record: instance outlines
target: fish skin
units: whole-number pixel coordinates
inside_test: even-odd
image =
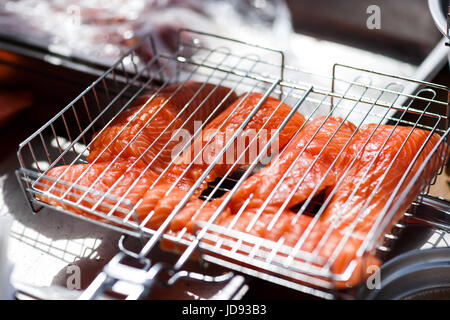
[[[304,177],[303,181],[297,189],[287,204],[286,208],[292,207],[302,202],[308,198],[323,178],[324,180],[317,190],[315,196],[326,188],[334,185],[342,169],[342,161],[338,160],[325,178],[325,174],[348,142],[356,128],[351,122],[346,122],[341,118],[332,116],[327,119],[323,117],[318,117],[308,122],[282,153],[272,160],[270,164],[246,180],[238,189],[230,201],[230,206],[233,212],[237,212],[248,198],[252,195],[251,201],[247,204],[247,208],[260,208],[280,181],[282,181],[267,206],[280,207],[287,201],[289,195],[299,181]],[[324,144],[331,140],[324,150]],[[343,158],[343,153],[339,159]],[[286,173],[286,178],[282,179]]]
[[[194,130],[194,121],[204,122],[223,99],[225,100],[214,114],[218,114],[237,98],[237,95],[228,88],[207,83],[188,81],[177,91],[181,84],[168,85],[155,95],[153,91],[138,97],[129,108],[120,113],[118,117],[100,133],[95,134],[90,145],[90,153],[87,158],[89,163],[110,161],[120,154],[121,159],[132,157],[137,158],[141,157],[143,164],[152,163],[152,170],[158,172],[163,171],[172,159],[172,151],[179,143],[176,138],[171,141],[172,136],[193,113],[198,106],[203,102],[201,107],[183,128],[193,135]],[[187,109],[180,113],[187,103],[189,103]],[[128,147],[126,146],[136,136]],[[164,130],[166,131],[159,137]],[[188,102],[193,98],[192,102]],[[143,106],[143,110],[139,111]]]
[[[376,129],[377,124],[370,124],[361,127],[349,146],[347,156],[349,160],[355,157],[360,150],[362,151],[357,160],[349,170],[321,217],[322,221],[327,224],[333,224],[335,228],[344,233],[358,216],[358,220],[352,233],[354,237],[364,239],[386,204],[413,159],[430,134],[430,132],[416,128],[399,126],[381,125]],[[433,134],[413,166],[398,194],[403,190],[414,175],[440,137],[436,134]],[[392,220],[391,226],[397,222],[418,194],[418,186],[412,190],[399,211]],[[382,184],[359,218],[358,215],[365,205],[378,183]],[[406,143],[398,154],[397,159],[393,161],[400,147],[406,141]],[[375,161],[367,173],[365,172],[374,159]],[[386,178],[382,181],[383,175],[387,172]],[[375,131],[373,135],[369,140],[369,136]],[[392,167],[388,168],[393,160]],[[351,196],[356,187],[356,192]],[[406,140],[410,132],[410,137]],[[387,143],[383,146],[387,139]],[[367,145],[363,148],[367,141]]]

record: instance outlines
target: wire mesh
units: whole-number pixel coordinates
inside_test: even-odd
[[[134,236],[149,238],[139,255],[145,257],[162,238],[181,254],[172,268],[179,270],[196,250],[200,249],[204,259],[293,288],[328,298],[338,282],[347,282],[361,265],[354,260],[337,273],[333,266],[348,244],[360,217],[383,187],[403,148],[411,141],[415,129],[422,129],[427,133],[374,222],[356,249],[356,258],[363,260],[383,243],[383,238],[400,218],[397,213],[405,212],[413,201],[420,201],[420,194],[425,194],[448,157],[448,87],[353,67],[335,64],[330,76],[318,75],[285,65],[282,52],[191,30],[182,30],[179,34],[177,53],[172,57],[155,52],[152,38],[146,39],[126,54],[103,75],[49,121],[20,145],[18,155],[20,166],[17,175],[34,212],[46,206]],[[145,165],[124,192],[118,195],[114,193],[128,173],[138,168],[142,156],[127,163],[127,169],[105,190],[97,190],[97,186],[120,160],[124,152],[164,109],[166,105],[191,80],[203,84],[181,110],[143,151],[143,155],[160,141],[172,123],[182,121],[174,136],[194,119],[207,99],[223,86],[231,89],[211,111],[205,122],[195,129],[186,147],[202,134],[208,121],[216,117],[231,94],[243,94],[244,99],[251,92],[262,93],[253,108],[198,178],[183,195],[158,227],[149,227],[154,211],[142,217],[137,212],[143,200],[129,201],[128,194],[144,179],[171,140],[165,141],[153,160]],[[391,129],[368,165],[362,179],[355,185],[345,206],[351,206],[351,199],[359,191],[365,175],[370,173],[388,142],[397,135],[397,129],[407,126],[410,131],[369,193],[367,200],[347,230],[325,259],[320,254],[332,238],[335,227],[327,228],[312,251],[304,249],[309,237],[340,186],[345,183],[369,142],[386,123]],[[296,138],[302,136],[302,129],[321,115],[322,121],[256,211],[243,231],[234,228],[254,195],[250,194],[227,227],[216,223],[242,185],[257,171],[271,164],[264,157],[289,122],[298,111],[307,119],[298,129],[284,148],[272,159],[281,158]],[[269,233],[275,228],[284,211],[290,209],[294,214],[290,224],[295,225],[301,218],[312,214],[310,223],[294,243],[287,244],[284,235],[274,241],[251,233],[292,171],[327,125],[327,121],[338,117],[342,120],[323,142],[322,148],[291,189],[266,226]],[[227,169],[225,174],[208,183],[208,188],[198,194],[207,178],[227,151],[270,96],[279,98],[279,104],[250,138],[243,151]],[[145,113],[145,109],[169,86],[175,84],[176,90],[135,133],[89,186],[79,183],[120,135]],[[295,207],[291,207],[290,201],[326,153],[348,121],[353,123],[355,128],[308,196]],[[192,217],[194,222],[207,204],[219,197],[223,200],[207,219],[196,224],[196,234],[191,234],[185,226],[176,234],[168,232],[168,226],[194,196],[205,200]],[[369,124],[375,124],[367,139],[328,194],[320,196],[320,186],[325,183],[357,133]],[[94,161],[86,161],[95,140],[144,94],[149,93],[146,100],[123,125]],[[282,120],[271,136],[262,143],[257,154],[243,166],[238,160],[259,140],[269,122],[277,116],[283,103],[293,107]],[[213,84],[212,92],[184,119],[180,116],[207,84]],[[185,148],[178,151],[147,189],[156,188],[167,172],[185,152]],[[194,167],[196,158],[192,160],[162,197],[168,197],[185,175]],[[70,184],[62,178],[78,165],[84,165],[85,171]],[[440,137],[426,158],[423,151],[432,137]],[[217,130],[227,126],[239,108],[239,103]],[[65,168],[57,178],[48,175],[50,171],[61,166]],[[420,87],[414,95],[406,90],[412,83]],[[213,142],[211,138],[197,156],[202,156],[204,149]]]

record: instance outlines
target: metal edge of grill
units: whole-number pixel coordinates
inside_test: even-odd
[[[43,206],[55,208],[36,197],[43,192],[35,187],[44,179],[52,179],[45,174],[54,166],[70,163],[86,163],[85,157],[90,143],[89,137],[108,125],[123,110],[146,89],[153,87],[159,89],[172,82],[184,83],[188,79],[200,77],[205,82],[212,82],[216,84],[231,84],[232,89],[244,92],[250,89],[264,92],[265,96],[278,95],[283,102],[294,101],[295,108],[302,108],[306,104],[312,105],[311,113],[304,116],[309,120],[320,108],[328,110],[328,116],[337,110],[345,113],[348,119],[357,112],[365,118],[376,117],[380,123],[389,121],[429,130],[431,135],[436,132],[442,135],[441,140],[405,189],[398,196],[396,203],[401,203],[415,182],[420,181],[421,192],[425,192],[448,158],[448,147],[444,144],[449,137],[448,116],[449,101],[436,99],[436,92],[449,92],[447,87],[337,64],[333,68],[332,77],[317,75],[312,76],[325,81],[311,82],[312,74],[284,64],[284,56],[282,52],[190,30],[181,30],[179,34],[179,48],[175,57],[156,53],[152,38],[146,39],[131,50],[65,108],[19,146],[18,156],[21,168],[16,173],[34,212]],[[225,232],[214,225],[214,218],[199,229],[204,233],[189,240],[164,234],[164,228],[153,230],[146,228],[136,215],[134,205],[125,199],[80,186],[67,186],[84,193],[74,204],[60,196],[54,199],[85,211],[103,220],[95,222],[131,235],[150,239],[139,255],[143,256],[163,237],[187,247],[174,269],[179,270],[194,250],[200,248],[206,260],[224,263],[235,269],[324,297],[330,296],[317,288],[333,289],[333,281],[348,278],[352,270],[347,270],[342,274],[334,274],[329,270],[316,270],[310,265],[305,268],[302,264],[293,270],[275,262],[278,253],[285,254],[291,250],[279,244],[261,240],[266,248],[260,252],[265,258],[268,248],[272,250],[270,262],[256,272],[255,267],[261,259],[245,260],[235,252],[236,263],[222,259],[230,252],[219,254],[217,249],[200,240],[211,232],[232,236],[244,241],[243,235],[231,230]],[[387,207],[359,252],[362,255],[379,243],[386,226],[398,206],[392,201]],[[81,205],[81,201],[99,198],[116,202],[115,208],[126,206],[126,217],[121,219],[94,209]],[[236,179],[222,178],[218,185],[212,185],[213,190],[219,190],[225,181],[232,185],[243,181],[252,173],[249,169]],[[248,55],[237,55],[224,45],[230,43],[251,49]],[[355,71],[359,75],[349,80],[338,77],[339,68]],[[210,49],[198,38],[204,36],[222,44]],[[152,48],[151,58],[145,61],[138,54],[142,48]],[[268,52],[278,59],[279,63],[258,56],[254,51]],[[416,114],[416,121],[402,119],[405,114]],[[417,101],[426,105],[423,111],[411,105]],[[437,105],[443,112],[427,111],[430,105]],[[296,254],[307,260],[308,253],[297,249]],[[427,118],[431,124],[419,124],[420,118]],[[412,86],[419,89],[417,94],[407,90]],[[79,216],[60,207],[56,210]],[[331,82],[331,91],[321,85]],[[182,39],[185,34],[191,36],[187,42]],[[45,197],[55,197],[52,193],[46,192]],[[168,217],[167,222],[176,214],[176,210]],[[367,74],[372,76],[372,80],[366,81]],[[242,262],[250,266],[245,271]],[[386,110],[379,114],[373,110]],[[92,218],[81,217],[91,222]],[[226,192],[232,189],[221,188]],[[424,172],[425,179],[419,174]],[[307,201],[314,201],[311,196]]]

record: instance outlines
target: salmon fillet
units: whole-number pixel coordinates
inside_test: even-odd
[[[216,224],[230,229],[254,235],[272,241],[277,242],[283,237],[283,244],[291,247],[295,246],[312,221],[313,217],[303,214],[294,222],[295,213],[289,210],[285,210],[282,215],[276,218],[276,221],[269,230],[269,226],[275,217],[275,214],[271,212],[264,212],[258,216],[257,209],[248,209],[239,214],[224,213],[216,222]],[[327,230],[326,226],[320,222],[315,222],[314,226],[312,227],[300,248],[304,252],[312,253],[316,249],[319,251],[318,256],[324,259],[328,259],[342,237],[338,232],[332,232],[331,236],[319,248],[319,242],[322,238]],[[248,226],[251,226],[251,230],[247,231]],[[258,220],[254,220],[256,215]]]
[[[206,126],[191,145],[168,171],[172,177],[183,177],[183,188],[171,191],[169,194],[162,192],[170,190],[170,185],[164,183],[159,186],[148,191],[137,209],[139,216],[144,216],[153,211],[152,216],[148,221],[147,227],[155,228],[160,225],[184,196],[189,189],[203,174],[210,164],[210,160],[214,159],[224,147],[234,133],[263,97],[263,93],[251,93],[246,97],[242,97],[230,106]],[[234,147],[230,147],[208,175],[194,195],[198,196],[207,186],[207,182],[214,181],[217,177],[224,176],[230,169],[230,174],[242,166],[249,165],[256,157],[257,152],[261,150],[292,109],[276,98],[268,97],[259,110],[245,127],[240,136],[235,139]],[[279,140],[276,144],[280,149],[284,147],[305,121],[304,117],[299,113],[295,113],[280,133]],[[260,139],[245,151],[251,140],[246,138],[254,135],[264,124],[267,135],[264,139]],[[239,163],[238,159],[241,154],[243,160]],[[232,167],[236,161],[239,165]],[[162,206],[158,206],[160,198]],[[197,161],[195,155],[199,155]],[[272,113],[277,110],[273,117]]]
[[[251,234],[257,236],[270,240],[275,241],[275,242],[290,229],[290,223],[294,215],[292,212],[288,211],[284,212],[277,220],[272,229],[268,231],[268,226],[274,217],[274,213],[263,212],[255,221],[254,218],[258,210],[254,209],[244,211],[238,215],[230,213],[221,216],[216,223],[217,224],[230,229]],[[251,223],[252,225],[250,232],[246,230]]]
[[[169,226],[169,230],[173,232],[177,232],[181,230],[186,227],[188,232],[191,234],[195,234],[196,224],[200,221],[207,222],[216,211],[218,208],[221,202],[216,200],[214,201],[208,202],[198,199],[191,199],[185,206],[175,217],[171,222]],[[223,212],[219,215],[226,215],[230,212],[226,207]]]
[[[211,84],[190,81],[183,84],[168,85],[157,94],[150,92],[138,97],[129,109],[125,110],[108,126],[102,131],[94,136],[90,148],[90,153],[87,158],[89,163],[110,161],[120,155],[121,160],[129,157],[140,158],[144,164],[151,164],[152,170],[160,173],[172,159],[172,149],[180,143],[176,138],[171,141],[172,136],[181,127],[191,134],[194,134],[194,121],[205,122],[219,104],[223,102],[214,114],[218,114],[233,101],[237,99],[237,95],[228,88]],[[189,103],[188,107],[182,112],[180,111]],[[183,126],[184,121],[188,122]],[[200,106],[199,110],[194,110]]]
[[[266,203],[267,206],[280,207],[289,199],[286,208],[294,206],[304,201],[317,188],[315,195],[319,193],[326,188],[335,185],[337,177],[341,174],[343,165],[338,161],[333,165],[333,163],[349,141],[355,129],[354,125],[337,117],[319,117],[307,123],[298,135],[292,141],[281,154],[274,158],[269,165],[265,167],[245,181],[234,194],[229,204],[232,211],[237,212],[242,206],[244,202],[252,196],[247,208],[261,207],[270,195],[270,201]],[[330,167],[330,172],[326,174]]]
[[[348,239],[344,239],[342,234],[338,230],[334,230],[324,239],[328,226],[317,220],[298,249],[293,259],[294,263],[307,263],[321,268],[322,264],[301,258],[301,254],[310,253],[319,261],[327,262],[333,257],[333,261],[330,267],[330,271],[336,274],[343,274],[351,262],[355,262],[355,268],[350,278],[346,280],[340,280],[335,282],[336,287],[340,289],[351,287],[359,284],[362,278],[367,278],[370,274],[367,266],[371,265],[380,266],[382,261],[370,254],[365,256],[365,260],[356,254],[362,243],[362,240],[350,236]],[[287,209],[277,219],[272,228],[268,228],[275,216],[275,212],[265,211],[254,220],[257,213],[257,208],[246,210],[238,214],[233,214],[227,207],[219,216],[214,224],[227,230],[241,232],[278,243],[283,238],[283,245],[294,248],[312,221],[312,217],[303,214],[294,222],[295,213]],[[209,221],[221,200],[206,203],[200,211],[199,207],[203,205],[201,200],[197,199],[189,202],[171,223],[167,234],[177,237],[185,226],[187,233],[183,236],[189,241],[189,235],[195,234],[197,222]],[[204,242],[213,245],[218,245],[212,236],[217,236],[226,241],[220,244],[222,249],[233,250],[246,256],[254,245],[250,237],[239,243],[240,235],[231,236],[226,233],[218,233],[214,231],[208,231],[209,237],[203,239]],[[161,245],[164,250],[181,250],[182,248],[168,240],[163,240]],[[287,248],[280,250],[276,256],[284,260],[291,249]],[[259,254],[270,254],[271,249],[263,246],[258,249]],[[246,229],[251,225],[250,231]]]
[[[53,205],[62,207],[64,209],[102,221],[102,218],[76,206],[79,199],[84,198],[78,203],[83,207],[90,210],[97,203],[96,209],[101,212],[106,213],[112,212],[116,216],[123,218],[131,209],[129,204],[122,202],[112,211],[113,207],[117,204],[116,197],[120,198],[127,192],[125,199],[133,203],[143,196],[148,187],[149,183],[155,179],[155,173],[149,172],[139,178],[142,169],[131,165],[134,160],[130,159],[129,160],[112,163],[107,162],[103,162],[92,164],[79,164],[70,166],[61,166],[53,168],[39,181],[35,188],[47,192],[42,195],[37,195],[38,199]],[[137,183],[132,188],[131,185],[138,179]],[[105,193],[109,194],[104,197]]]
[[[152,228],[158,228],[195,182],[201,169],[205,167],[201,164],[181,175],[186,166],[180,163],[174,164],[163,173],[160,171],[168,164],[158,157],[159,165],[151,165],[143,175],[144,163],[135,161],[141,149],[132,147],[129,151],[123,153],[124,158],[119,158],[111,163],[121,146],[127,143],[127,139],[118,139],[113,141],[114,132],[123,128],[123,120],[132,115],[136,111],[132,110],[122,114],[113,124],[95,138],[88,160],[94,162],[88,165],[77,165],[69,168],[69,172],[65,172],[67,167],[54,168],[47,173],[49,177],[58,178],[67,183],[77,182],[78,185],[89,187],[96,191],[114,196],[124,197],[135,205],[136,211],[140,220],[146,219],[146,226]],[[263,94],[251,94],[242,106],[232,105],[208,125],[206,130],[216,128],[223,123],[225,118],[231,115],[223,132],[227,130],[236,130],[244,118],[248,115],[258,102]],[[281,102],[273,98],[269,98],[247,126],[246,130],[258,128],[264,123]],[[304,121],[304,117],[297,113],[280,135],[280,144],[284,145]],[[291,108],[282,103],[277,114],[266,124],[267,130],[275,130],[281,123]],[[88,214],[83,210],[73,207],[69,208],[61,201],[53,200],[48,197],[40,197],[44,201],[50,202],[81,214]],[[108,213],[112,206],[107,206],[109,200],[106,197],[96,209]],[[64,195],[65,200],[76,201],[83,192],[77,189],[74,195]],[[102,155],[96,156],[97,145],[106,145],[113,142]],[[63,182],[56,190],[51,191],[54,195],[61,196],[65,193],[58,193],[57,189],[66,190]],[[207,185],[205,180],[194,196],[198,196]],[[194,92],[193,88],[197,88],[200,84],[188,82],[186,85]],[[154,101],[165,101],[165,93],[156,97]],[[49,181],[40,181],[45,186],[40,190],[52,185]],[[148,118],[147,114],[143,119],[138,118],[137,126]],[[131,186],[133,190],[139,190],[139,193],[127,192]],[[233,164],[239,150],[234,150],[235,158],[230,160]],[[170,110],[176,107],[171,104],[164,107]],[[123,133],[133,136],[127,127]],[[87,208],[93,207],[89,203],[81,202]],[[148,127],[156,131],[151,122]],[[230,113],[237,106],[236,114]],[[217,170],[214,174],[219,174],[224,171]],[[223,139],[218,139],[219,143],[224,143]],[[167,93],[172,91],[166,88]],[[139,182],[134,180],[140,177]],[[226,168],[232,167],[230,163]],[[206,88],[212,88],[211,84]],[[173,188],[176,179],[178,181]],[[190,173],[196,171],[195,175]],[[170,161],[167,157],[165,161]]]
[[[397,126],[380,125],[377,129],[375,123],[361,127],[349,146],[347,153],[349,159],[356,157],[359,150],[361,153],[337,189],[321,218],[326,224],[332,224],[339,230],[343,232],[355,222],[354,237],[364,238],[371,228],[391,196],[416,155],[431,133],[417,128]],[[398,201],[398,196],[404,189],[439,139],[438,134],[433,134],[414,164],[396,197],[394,203]],[[391,225],[396,223],[421,190],[415,188],[403,202],[404,204],[392,221]],[[378,184],[378,189],[374,192]]]
[[[370,275],[367,266],[380,266],[381,262],[378,258],[370,254],[366,256],[366,260],[357,256],[357,251],[360,247],[362,243],[362,239],[357,239],[351,236],[344,240],[343,235],[337,230],[333,230],[325,239],[325,234],[327,230],[328,226],[317,220],[300,246],[296,256],[293,261],[297,263],[303,263],[307,262],[315,266],[321,267],[322,264],[306,260],[298,253],[310,253],[318,261],[328,262],[333,259],[330,266],[330,271],[336,274],[343,274],[349,266],[351,262],[355,262],[355,269],[349,279],[336,281],[335,286],[340,289],[352,287],[359,284],[361,279],[365,279]],[[269,231],[268,227],[274,217],[274,214],[265,212],[259,216],[257,221],[254,225],[249,233],[271,241],[278,242],[283,238],[283,244],[293,248],[307,229],[311,223],[313,218],[303,213],[294,224],[293,219],[296,214],[289,210],[285,210],[282,215],[277,218],[276,222]],[[252,220],[257,210],[253,209],[244,212],[237,220],[235,218],[235,224],[232,229],[245,232],[248,225]],[[234,217],[234,215],[229,215],[224,218],[218,220],[218,224],[227,226]],[[288,256],[280,251],[277,256],[282,259]],[[268,255],[270,250],[266,249]]]
[[[69,166],[61,166],[53,168],[46,174],[46,178],[41,179],[36,188],[72,203],[68,204],[58,199],[41,195],[37,196],[40,200],[95,219],[102,219],[74,205],[81,196],[87,198],[79,203],[87,209],[95,209],[106,214],[110,214],[123,219],[132,209],[136,209],[137,217],[140,223],[147,218],[148,213],[152,215],[147,227],[155,228],[159,226],[187,192],[189,186],[182,181],[177,183],[168,197],[164,195],[175,182],[176,177],[170,175],[170,173],[160,174],[136,165],[134,158],[117,161],[113,163],[105,162],[90,164],[81,164]],[[144,211],[140,203],[144,204],[150,211]],[[125,198],[118,205],[118,198]],[[86,194],[86,189],[91,188],[90,192]],[[75,183],[77,187],[70,188]],[[65,194],[69,188],[70,193]],[[55,185],[54,180],[59,180]],[[95,208],[92,206],[98,202]],[[107,196],[103,197],[106,192]]]
[[[327,233],[329,226],[323,223],[319,220],[315,221],[314,225],[310,227],[313,218],[304,214],[299,217],[299,218],[283,235],[285,240],[285,244],[291,247],[295,247],[309,226],[308,236],[304,236],[303,241],[298,247],[300,252],[313,254],[314,257],[321,260],[326,263],[330,263],[329,267],[331,272],[337,275],[342,275],[352,263],[356,264],[348,279],[336,280],[333,284],[339,289],[350,288],[359,285],[362,279],[366,279],[372,274],[373,270],[369,266],[375,266],[379,267],[381,264],[381,260],[371,253],[366,253],[364,257],[357,255],[357,251],[361,247],[363,240],[350,236],[347,238],[338,230],[334,229]],[[305,260],[298,257],[293,260],[300,263]],[[318,262],[311,265],[322,266]]]
[[[243,122],[263,97],[263,93],[251,93],[241,97],[205,127],[201,136],[197,137],[191,147],[184,152],[182,157],[178,159],[174,171],[180,173],[188,169],[187,174],[195,181],[200,177],[213,160],[218,156],[220,151],[225,148],[227,143]],[[211,171],[206,179],[207,182],[212,182],[218,177],[224,176],[235,163],[240,164],[232,169],[236,170],[240,166],[245,166],[252,163],[274,133],[291,111],[291,107],[272,97],[268,97],[254,116],[235,140]],[[279,151],[275,149],[282,149],[299,129],[305,121],[304,116],[296,112],[283,129],[274,143],[273,153]],[[257,137],[255,133],[264,126],[264,130]],[[255,137],[253,144],[249,142]],[[194,163],[187,169],[190,163]],[[244,152],[247,146],[250,147]]]
[[[142,201],[136,210],[139,217],[146,220],[145,226],[152,229],[157,229],[165,220],[175,207],[181,201],[188,191],[185,187],[189,188],[189,186],[176,186],[172,188],[169,182],[165,181],[147,190],[142,199]]]
[[[258,212],[258,202],[248,206],[244,211],[237,213],[241,206],[228,206],[225,212],[221,213],[214,224],[277,242],[282,238],[284,244],[291,247],[298,246],[299,251],[312,253],[325,261],[332,259],[330,267],[333,273],[342,274],[353,262],[356,266],[349,279],[339,280],[334,284],[339,288],[354,287],[374,271],[367,266],[381,266],[381,261],[369,252],[364,257],[356,255],[358,250],[400,181],[405,172],[409,173],[398,193],[404,189],[439,139],[439,135],[433,134],[410,171],[408,167],[431,134],[427,131],[408,127],[378,126],[374,124],[362,126],[353,138],[349,140],[355,129],[353,125],[347,123],[341,127],[343,133],[337,132],[323,158],[317,156],[324,144],[342,121],[338,118],[330,118],[321,129],[323,137],[318,134],[305,150],[302,156],[311,152],[309,161],[299,162],[296,174],[289,176],[294,182],[298,181],[312,162],[310,159],[317,159],[316,165],[323,161],[323,168],[328,169],[346,143],[350,142],[330,174],[331,178],[325,187],[334,187],[342,176],[344,181],[338,188],[325,212],[308,232],[304,234],[311,222],[312,218],[303,214],[293,223],[295,214],[289,210],[284,210],[269,231],[268,227],[275,217],[275,213],[284,201],[284,197],[278,202],[272,200],[262,212]],[[237,200],[241,203],[250,196],[266,199],[269,193],[262,193],[267,185],[279,181],[276,175],[279,171],[284,172],[281,159],[293,159],[304,148],[306,139],[318,128],[319,118],[307,125],[286,149],[284,153],[273,160],[269,166],[263,169],[245,182],[243,186],[250,182],[253,188]],[[185,225],[189,233],[193,233],[196,222],[208,220],[216,210],[223,197],[206,204],[199,200],[191,201],[172,222],[170,232],[177,234]],[[419,191],[419,184],[410,194],[388,227],[397,222]],[[321,180],[312,181],[315,175],[311,175],[310,183],[299,187],[306,195],[299,194],[300,203]],[[347,229],[355,222],[357,226],[350,236],[345,237]],[[343,178],[344,172],[352,161],[355,162]],[[376,194],[371,195],[378,183],[381,187]],[[292,184],[285,188],[289,192],[294,188]],[[359,218],[357,218],[364,206],[368,206]],[[220,238],[226,239],[231,238],[221,233]],[[303,236],[304,240],[300,245],[296,242]],[[239,195],[242,189],[238,189],[235,195]],[[279,161],[278,166],[273,166],[275,161]],[[393,203],[399,200],[397,195]],[[210,239],[205,241],[214,244]],[[297,257],[295,261],[303,261]],[[307,132],[310,124],[311,131]]]

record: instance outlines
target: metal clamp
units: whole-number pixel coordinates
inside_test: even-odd
[[[139,253],[137,253],[125,248],[124,243],[126,236],[122,235],[117,243],[120,251],[104,268],[91,284],[78,298],[82,300],[90,300],[102,298],[107,290],[124,296],[128,300],[135,300],[140,299],[148,295],[156,281],[161,285],[168,287],[172,286],[178,281],[182,279],[207,283],[219,283],[228,281],[228,284],[217,294],[211,298],[215,300],[219,299],[223,300],[240,299],[248,290],[244,277],[229,272],[219,276],[210,276],[199,273],[184,271],[184,270],[176,272],[162,263],[151,264],[151,260]],[[129,258],[142,265],[141,269],[124,263],[125,258]],[[170,276],[167,281],[159,281],[158,277],[165,270]]]
[[[162,263],[157,263],[152,265],[151,260],[139,253],[137,253],[125,248],[124,242],[127,235],[122,235],[118,242],[118,247],[120,251],[104,268],[102,272],[98,275],[88,288],[82,293],[79,299],[85,299],[89,300],[99,298],[106,290],[111,290],[115,292],[126,296],[126,299],[132,300],[141,298],[147,294],[151,288],[158,275],[162,270],[167,269]],[[122,263],[127,258],[128,258],[141,265],[141,268]]]
[[[137,300],[147,295],[153,284],[158,274],[166,267],[161,263],[154,264],[147,270],[134,267],[124,264],[122,261],[126,256],[121,252],[114,257],[105,267],[103,271],[99,274],[91,284],[81,295],[78,299],[85,300],[92,300],[97,298],[106,291],[110,290],[121,295],[124,295],[126,300]]]
[[[119,240],[118,243],[119,250],[126,255],[137,260],[144,265],[144,269],[148,269],[150,267],[151,263],[150,259],[146,258],[148,257],[143,256],[138,253],[131,251],[125,248],[124,243],[124,241],[127,236],[128,235],[122,235]]]
[[[165,270],[172,274],[167,282],[159,282],[163,285],[169,287],[175,284],[178,280],[184,279],[207,283],[219,283],[228,281],[227,285],[210,299],[215,300],[234,300],[241,299],[248,289],[243,276],[235,274],[231,272],[218,276],[210,276],[199,273],[184,271],[179,271],[174,273],[162,263],[157,263],[146,270],[126,265],[121,262],[125,256],[122,252],[114,257],[105,267],[103,271],[99,274],[91,284],[78,298],[81,300],[91,300],[100,298],[107,291],[111,291],[120,295],[124,295],[126,300],[134,300],[141,299],[147,295],[153,286],[158,280],[158,276]]]

